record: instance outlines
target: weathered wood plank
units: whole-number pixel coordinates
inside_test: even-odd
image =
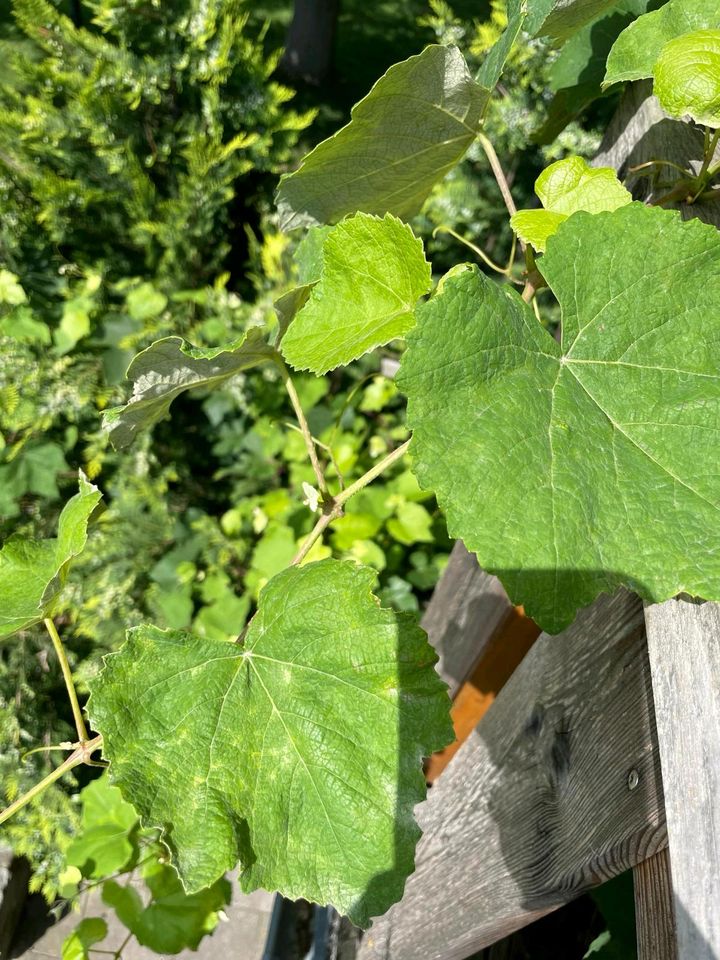
[[[481,569],[474,554],[468,552],[459,540],[454,547],[447,566],[436,588],[422,620],[422,624],[439,655],[438,672],[448,684],[453,698],[460,686],[469,675],[496,631],[514,610],[499,580]]]
[[[416,872],[409,878],[403,900],[371,929],[360,947],[362,960],[460,960],[576,897],[580,893],[651,856],[665,845],[664,814],[642,606],[636,597],[622,590],[612,598],[601,597],[560,637],[540,636],[471,737],[466,741],[417,813],[424,835],[418,847]]]
[[[636,866],[633,873],[634,879],[638,960],[679,960],[677,946],[669,856],[667,847]]]
[[[667,824],[679,957],[695,960],[716,960],[720,955],[720,604],[671,600],[661,604],[647,606],[645,613],[653,689],[657,716],[657,733],[664,786]]]
[[[598,153],[591,163],[596,166],[609,166],[615,168],[635,198],[642,201],[656,200],[670,189],[669,185],[679,179],[682,174],[670,167],[655,168],[661,182],[655,182],[646,176],[648,170],[633,172],[629,169],[654,160],[666,160],[698,172],[702,163],[703,135],[699,128],[693,124],[669,118],[662,109],[656,97],[652,95],[651,81],[641,81],[627,85],[618,108],[609,125]],[[672,204],[685,219],[696,217],[720,228],[720,203],[716,201],[702,204]],[[719,149],[714,158],[720,157]]]

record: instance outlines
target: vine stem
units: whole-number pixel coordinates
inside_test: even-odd
[[[410,440],[407,440],[384,458],[357,480],[335,497],[335,504],[340,507],[348,500],[384,472],[387,468],[391,466],[403,457],[409,449]]]
[[[324,499],[328,498],[329,492],[323,471],[318,459],[315,443],[311,433],[294,384],[290,372],[282,359],[278,355],[275,359],[280,371],[304,440],[312,468],[314,472],[319,489]]]
[[[44,618],[44,624],[50,636],[59,661],[71,705],[77,733],[80,744],[85,744],[89,739],[74,684],[71,671],[62,642],[52,619]]]
[[[324,511],[303,543],[301,548],[293,559],[291,565],[297,565],[305,558],[314,544],[322,535],[325,530],[333,521],[341,516],[344,504],[352,497],[405,455],[409,448],[410,440],[407,440],[384,458],[352,484],[326,503]]]
[[[517,209],[512,196],[508,182],[496,152],[490,140],[484,134],[479,133],[477,138],[484,151],[489,162],[492,171],[502,195],[505,205],[511,217],[517,213]],[[521,250],[525,252],[525,244],[523,240],[519,239]]]
[[[102,745],[102,738],[99,734],[94,739],[77,744],[73,752],[66,760],[47,776],[6,808],[0,814],[0,825],[7,820],[26,805],[55,781],[74,768],[89,761],[92,753]]]

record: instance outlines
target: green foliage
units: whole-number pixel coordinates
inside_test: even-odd
[[[106,661],[104,671],[93,684],[90,711],[94,726],[102,730],[113,777],[147,822],[166,828],[165,838],[187,890],[196,892],[241,860],[243,889],[279,889],[289,896],[334,903],[361,926],[397,899],[412,868],[414,845],[420,833],[410,813],[425,791],[419,760],[452,739],[446,690],[432,669],[436,656],[413,619],[381,608],[371,594],[373,572],[353,564],[327,560],[285,570],[268,583],[241,647],[147,627],[131,632],[126,647]]]
[[[101,918],[84,918],[64,942],[62,947],[61,960],[89,960],[91,947],[100,942],[107,936],[108,930],[106,921]]]
[[[105,412],[104,424],[116,448],[129,446],[138,430],[148,428],[166,415],[173,400],[186,390],[201,387],[211,387],[222,383],[246,369],[273,357],[273,352],[258,329],[251,329],[237,341],[222,348],[199,349],[178,338],[167,338],[154,343],[134,359],[127,372],[127,377],[133,384],[133,395],[126,405]]]
[[[470,270],[447,279],[441,293],[420,309],[403,363],[399,387],[408,394],[415,469],[421,486],[435,490],[447,515],[450,534],[463,539],[485,568],[500,575],[511,596],[548,632],[559,632],[599,593],[625,584],[655,602],[683,592],[712,598],[720,593],[719,572],[712,561],[713,522],[719,494],[709,459],[718,413],[715,345],[705,304],[716,280],[720,243],[716,230],[697,221],[682,223],[678,215],[632,203],[611,213],[573,215],[551,239],[540,266],[562,309],[562,346],[544,330],[521,298]],[[687,437],[706,437],[692,461],[687,456]],[[676,271],[679,249],[683,251],[685,269]],[[629,255],[642,243],[646,257]],[[690,339],[694,345],[691,354],[679,347]]]
[[[66,877],[76,873],[76,882],[68,896],[73,899],[86,888],[100,884],[103,902],[114,909],[118,918],[141,945],[161,954],[175,954],[185,949],[196,949],[203,937],[214,931],[221,910],[230,900],[230,883],[222,877],[198,894],[186,894],[175,871],[167,865],[164,847],[157,841],[157,831],[141,828],[134,808],[122,798],[120,790],[109,783],[105,775],[85,786],[80,795],[82,812],[79,834],[66,851]],[[75,928],[63,945],[63,958],[86,958],[90,949],[106,937],[108,930],[106,922],[99,918],[86,918]],[[119,877],[130,879],[139,871],[143,885],[116,882]]]
[[[548,238],[554,234],[561,223],[574,213],[582,210],[591,213],[613,210],[632,201],[632,197],[628,190],[619,182],[615,171],[610,168],[591,168],[581,157],[568,157],[549,166],[536,180],[535,191],[543,205],[543,210],[522,210],[511,217],[510,222],[515,231],[526,243],[530,243],[537,251],[544,252]]]
[[[604,86],[623,80],[634,80],[653,76],[654,67],[665,45],[670,41],[694,31],[717,28],[720,24],[720,4],[715,0],[670,0],[665,5],[642,16],[621,33],[608,55]]]
[[[82,792],[82,810],[80,834],[70,845],[66,852],[66,860],[69,865],[77,868],[84,877],[99,879],[117,873],[127,866],[136,851],[131,836],[138,823],[137,815],[131,805],[124,801],[119,790],[109,784],[107,778],[102,777],[87,786]]]
[[[404,335],[414,323],[413,310],[420,296],[429,292],[431,284],[430,266],[425,259],[421,241],[415,238],[410,228],[387,213],[382,220],[362,213],[346,219],[327,233],[322,248],[322,265],[318,281],[310,293],[308,301],[300,310],[282,341],[282,352],[292,366],[319,374],[346,364],[378,346]]]
[[[239,863],[243,889],[263,887],[337,906],[362,926],[401,896],[418,836],[412,808],[425,795],[420,759],[451,737],[447,697],[417,618],[445,563],[449,544],[435,491],[452,527],[547,630],[560,630],[601,591],[628,585],[650,600],[684,591],[717,598],[715,445],[718,409],[713,303],[720,250],[714,230],[634,203],[609,170],[591,170],[584,161],[598,135],[575,123],[547,148],[525,144],[547,114],[549,74],[572,96],[537,136],[573,116],[573,96],[596,96],[603,52],[624,24],[647,9],[645,1],[535,0],[492,5],[489,21],[469,24],[438,0],[424,22],[440,41],[386,72],[336,135],[325,140],[280,184],[278,217],[267,212],[266,174],[290,166],[292,144],[305,119],[283,106],[290,93],[270,79],[276,58],[265,54],[240,1],[169,3],[151,11],[144,0],[86,0],[80,27],[45,0],[14,0],[18,22],[0,78],[0,196],[0,335],[11,359],[0,374],[4,527],[23,535],[3,552],[47,537],[77,466],[102,481],[108,505],[66,578],[67,550],[53,555],[52,604],[82,699],[91,689],[90,714],[110,764],[109,776],[83,790],[81,823],[63,814],[61,790],[47,794],[60,810],[52,833],[37,806],[23,808],[18,841],[38,822],[46,832],[30,849],[35,860],[54,843],[65,855],[36,882],[68,899],[93,882],[140,944],[166,954],[198,946],[229,897],[222,873]],[[33,623],[45,613],[46,573],[0,664],[3,729],[16,767],[21,746],[70,737],[69,710],[27,719],[58,699],[59,668]],[[559,159],[536,182],[545,210],[521,211],[514,226],[544,254],[518,265],[488,135],[522,207],[544,162]],[[500,284],[455,261],[464,233],[486,266],[510,253]],[[8,801],[53,767],[31,753],[28,776],[2,773]],[[91,919],[66,941],[67,955],[84,957],[104,930]],[[699,198],[715,177],[708,133],[706,165],[691,185]],[[408,394],[415,478],[404,458],[408,437],[400,389]],[[19,682],[29,663],[44,656],[50,676]],[[384,375],[408,334],[398,385]],[[108,875],[139,870],[143,892]],[[418,307],[433,283],[421,236],[439,279],[434,295]],[[277,219],[286,229],[316,225],[300,238],[278,233]],[[557,55],[537,32],[569,42]],[[319,375],[289,374],[279,352],[293,365]],[[120,384],[129,361],[132,398]],[[561,344],[547,331],[560,318]],[[86,514],[74,548],[86,542]]]
[[[282,179],[277,196],[281,226],[286,230],[322,223],[335,223],[346,215],[360,211],[381,215],[389,212],[404,220],[418,212],[434,183],[459,161],[475,138],[488,100],[488,91],[474,82],[458,49],[435,45],[427,47],[422,53],[392,67],[375,85],[368,95],[353,108],[351,123],[312,150],[296,172]]]
[[[228,209],[240,179],[254,170],[272,171],[285,161],[296,134],[308,120],[286,108],[291,92],[270,79],[276,60],[266,58],[248,26],[244,5],[240,0],[165,4],[156,8],[143,3],[119,4],[111,0],[86,2],[87,27],[77,27],[48,0],[13,0],[13,11],[27,42],[5,45],[12,80],[1,85],[0,159],[4,190],[12,194],[17,225],[1,234],[0,255],[11,263],[21,263],[38,245],[37,224],[41,225],[42,256],[49,257],[49,245],[65,244],[82,268],[102,263],[113,279],[151,272],[176,286],[199,285],[215,277],[229,251],[228,241],[217,242],[231,227]]]
[[[0,639],[5,638],[36,623],[46,616],[66,578],[70,563],[84,548],[87,537],[87,526],[89,518],[101,498],[100,492],[81,475],[79,493],[66,504],[60,516],[57,539],[38,541],[24,539],[8,540],[0,552]]]
[[[670,116],[679,118],[689,116],[698,123],[714,128],[720,127],[720,30],[703,30],[689,33],[668,42],[662,49],[653,69],[654,90],[662,107]]]

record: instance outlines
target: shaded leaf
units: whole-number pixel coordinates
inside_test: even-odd
[[[238,373],[273,357],[276,353],[267,343],[260,328],[251,328],[243,337],[224,347],[206,349],[196,348],[180,337],[170,337],[157,341],[134,358],[126,374],[133,383],[133,394],[126,405],[110,409],[105,413],[103,424],[116,448],[125,448],[132,442],[139,430],[149,428],[166,415],[173,400],[186,390],[201,387],[207,389],[217,387]]]
[[[45,540],[26,540],[19,537],[8,540],[0,552],[0,640],[39,621],[48,614],[55,598],[64,584],[71,561],[82,552],[86,542],[88,520],[101,498],[101,492],[81,474],[79,482],[79,492],[67,502],[59,518],[57,538]]]
[[[654,66],[665,44],[679,36],[698,30],[720,28],[720,0],[671,0],[658,10],[643,15],[621,33],[611,50],[608,58],[604,86],[624,80],[635,80],[653,76]]]
[[[327,560],[282,571],[266,586],[242,647],[144,626],[130,631],[125,647],[107,659],[101,676],[93,682],[89,711],[95,729],[102,732],[112,778],[140,812],[145,824],[162,826],[182,881],[190,892],[198,891],[240,860],[243,890],[262,888],[333,905],[363,926],[401,896],[419,834],[411,812],[426,792],[420,759],[452,739],[447,692],[434,671],[435,655],[414,619],[380,608],[370,592],[375,573],[350,562]]]
[[[104,878],[126,866],[132,857],[135,849],[130,835],[139,821],[133,807],[123,799],[119,789],[110,784],[105,775],[85,786],[80,795],[82,804],[81,831],[66,850],[67,863],[80,869],[85,877]]]
[[[418,212],[434,184],[460,160],[476,136],[490,94],[474,82],[459,50],[434,44],[421,53],[391,67],[351,112],[351,122],[308,154],[297,171],[282,178],[276,198],[282,230],[324,223],[335,223],[356,210],[382,215],[388,212],[406,220]]]
[[[159,954],[175,954],[187,948],[195,950],[204,936],[212,933],[218,923],[218,913],[231,899],[231,885],[224,877],[194,894],[187,894],[173,869],[156,861],[144,873],[144,879],[152,894],[152,901],[146,907],[137,890],[131,886],[122,886],[113,880],[107,880],[103,886],[103,901],[114,908],[119,919],[134,935],[140,944]]]
[[[574,215],[551,237],[541,268],[562,309],[562,346],[555,341],[516,294],[471,271],[447,280],[442,293],[420,308],[397,383],[408,396],[408,421],[413,430],[413,468],[422,486],[434,489],[446,514],[451,537],[462,538],[484,568],[499,575],[512,597],[549,632],[559,632],[571,622],[577,609],[623,583],[655,603],[683,591],[710,599],[720,598],[720,552],[718,538],[720,482],[715,460],[720,438],[720,316],[710,308],[720,293],[720,237],[715,229],[696,220],[682,222],[676,213],[632,203],[610,213]]]
[[[405,334],[414,322],[413,310],[420,296],[428,292],[431,285],[431,269],[424,256],[422,241],[414,237],[410,227],[388,214],[382,219],[361,213],[342,221],[327,234],[322,251],[322,269],[319,282],[311,291],[306,305],[298,312],[282,341],[282,353],[292,366],[319,374],[346,364],[372,349]]]

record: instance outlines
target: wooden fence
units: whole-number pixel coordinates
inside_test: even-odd
[[[416,811],[423,833],[417,852],[417,871],[409,878],[403,899],[372,927],[360,945],[359,960],[462,960],[627,869],[634,869],[639,960],[720,960],[720,604],[675,600],[646,607],[626,590],[597,599],[561,636],[517,639],[519,618],[498,580],[483,572],[461,544],[457,544],[423,622],[440,656],[439,668],[455,697],[468,676],[481,677],[511,630],[519,662],[490,708],[461,746],[436,765],[430,797]],[[595,162],[622,171],[656,156],[686,164],[702,155],[702,137],[685,124],[667,120],[643,83],[629,86]],[[720,226],[713,205],[682,211]],[[478,696],[492,697],[496,685],[472,684]]]

